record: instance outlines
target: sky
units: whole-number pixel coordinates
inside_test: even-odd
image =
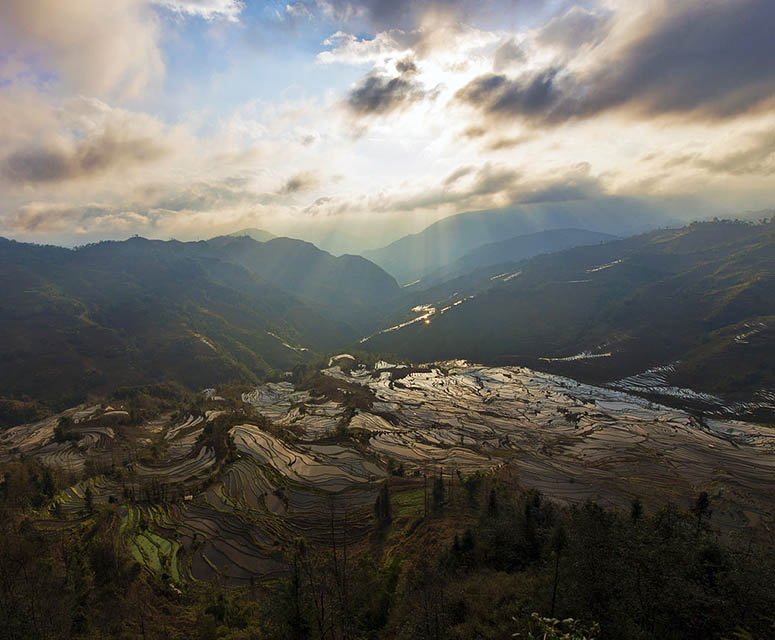
[[[376,247],[446,216],[472,210],[616,197],[634,198],[695,213],[721,214],[775,208],[775,3],[771,0],[392,0],[287,0],[281,3],[232,0],[5,0],[0,5],[0,235],[21,240],[72,245],[139,234],[146,237],[196,239],[253,227],[305,238],[335,232],[356,248]]]

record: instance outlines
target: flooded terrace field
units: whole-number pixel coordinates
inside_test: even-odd
[[[715,501],[717,523],[727,529],[738,530],[771,522],[775,479],[775,428],[750,423],[716,418],[707,420],[682,410],[657,404],[620,390],[582,384],[570,379],[525,368],[472,366],[462,362],[447,362],[411,369],[377,363],[384,368],[373,371],[362,368],[346,374],[337,366],[325,370],[324,374],[367,387],[375,397],[370,411],[357,410],[347,418],[349,429],[366,436],[367,448],[382,464],[401,464],[407,472],[467,473],[507,466],[517,473],[521,485],[538,489],[561,502],[572,503],[593,499],[604,504],[626,506],[636,496],[656,505],[672,501],[687,506],[699,491],[708,491]],[[281,423],[299,427],[301,440],[329,436],[343,418],[345,408],[300,396],[289,383],[261,388],[243,398]]]

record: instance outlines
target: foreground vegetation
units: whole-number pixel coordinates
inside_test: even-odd
[[[177,582],[166,565],[129,549],[121,542],[122,504],[85,504],[77,519],[61,520],[51,510],[51,496],[75,479],[28,458],[5,465],[0,486],[0,622],[6,638],[413,638],[555,638],[643,639],[769,638],[775,631],[775,554],[765,541],[725,537],[713,530],[713,504],[704,493],[685,504],[647,513],[638,499],[628,512],[606,509],[592,502],[567,508],[521,488],[517,479],[505,473],[450,477],[391,477],[377,496],[370,534],[358,543],[350,536],[345,514],[332,514],[326,542],[296,539],[285,551],[285,577],[238,588],[213,583]],[[145,537],[155,539],[150,522]]]

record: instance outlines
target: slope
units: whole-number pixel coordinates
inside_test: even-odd
[[[81,401],[90,393],[103,393],[119,386],[173,379],[195,389],[228,380],[252,381],[276,369],[285,369],[310,358],[310,351],[330,350],[355,336],[353,327],[331,320],[296,297],[239,266],[213,257],[207,243],[160,242],[136,238],[123,242],[105,242],[74,250],[39,246],[0,240],[0,284],[4,292],[0,305],[0,386],[5,396],[33,396],[59,406]]]
[[[580,228],[617,235],[631,235],[668,222],[668,214],[638,200],[612,197],[569,202],[537,203],[502,209],[463,213],[440,220],[419,233],[406,236],[380,249],[364,252],[364,256],[377,264],[397,278],[400,283],[411,282],[462,257],[471,250],[486,244],[517,236],[551,229]]]
[[[416,295],[408,304],[425,303],[438,310],[423,321],[370,337],[362,346],[375,353],[395,353],[418,361],[461,357],[492,363],[519,363],[599,382],[632,375],[654,366],[681,361],[675,369],[675,379],[685,385],[726,393],[746,393],[775,386],[771,329],[775,312],[775,226],[727,222],[696,223],[681,229],[662,230],[622,240],[545,255],[517,264],[498,265]],[[712,363],[716,374],[710,375],[703,368]]]
[[[597,244],[614,240],[616,236],[608,234],[580,229],[557,229],[522,235],[478,247],[451,263],[426,275],[416,286],[424,288],[459,277],[483,267],[510,262],[516,262],[545,253],[551,253],[578,246]]]
[[[400,291],[393,277],[374,264],[360,256],[346,255],[335,257],[310,243],[288,238],[276,238],[264,243],[258,243],[249,238],[227,238],[215,238],[208,243],[215,250],[213,254],[222,260],[241,265],[255,275],[286,291],[292,292],[295,296],[329,316],[363,330],[381,318],[385,307]]]

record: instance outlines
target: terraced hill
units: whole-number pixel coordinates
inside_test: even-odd
[[[24,453],[64,471],[92,469],[92,475],[52,497],[49,527],[76,527],[88,516],[89,505],[118,503],[122,519],[120,539],[150,571],[163,572],[175,583],[215,582],[239,585],[287,574],[287,548],[300,535],[317,544],[329,544],[335,528],[338,544],[361,545],[374,527],[374,503],[385,478],[413,496],[428,477],[443,478],[450,491],[463,491],[468,478],[498,469],[527,489],[537,489],[559,503],[578,504],[593,499],[599,504],[627,508],[634,496],[641,496],[651,509],[705,490],[713,496],[715,524],[732,536],[760,535],[773,525],[775,486],[775,429],[718,417],[699,417],[615,390],[600,388],[523,368],[493,368],[450,362],[418,367],[400,367],[381,362],[376,369],[358,368],[347,374],[337,366],[323,371],[324,384],[295,386],[289,382],[263,384],[243,393],[241,401],[228,401],[211,392],[199,402],[199,414],[179,412],[133,426],[120,419],[121,407],[79,407],[62,414],[70,419],[69,438],[58,442],[54,434],[61,416],[7,430],[0,438],[0,463]],[[356,388],[363,389],[370,401],[350,402]],[[113,415],[114,427],[104,426]]]

